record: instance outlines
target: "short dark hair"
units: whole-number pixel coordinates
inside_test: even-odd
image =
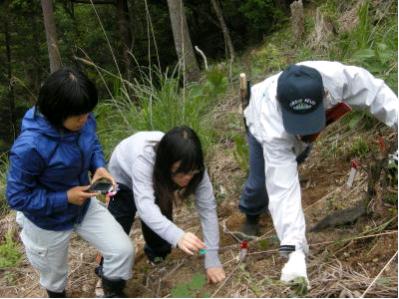
[[[65,67],[56,71],[50,75],[44,83],[40,90],[37,105],[38,110],[43,114],[50,123],[56,127],[62,127],[64,121],[69,117],[83,114],[91,112],[94,109],[98,102],[98,92],[93,82],[84,74],[80,71],[69,67]]]
[[[153,175],[153,179],[156,201],[164,213],[170,213],[174,196],[173,192],[179,188],[172,180],[173,173],[171,171],[172,165],[180,160],[181,164],[175,173],[186,173],[193,170],[200,170],[193,177],[188,185],[181,194],[184,198],[193,193],[201,181],[203,177],[205,167],[204,166],[203,152],[200,140],[194,130],[186,126],[180,126],[172,129],[165,134],[156,147],[156,156]]]

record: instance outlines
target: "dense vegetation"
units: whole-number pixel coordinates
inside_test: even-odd
[[[109,4],[92,4],[88,1],[58,0],[53,2],[55,23],[59,52],[63,65],[76,65],[85,69],[98,84],[103,99],[110,97],[103,83],[110,85],[112,96],[118,96],[121,85],[113,75],[119,76],[119,71],[132,82],[142,79],[142,73],[150,77],[148,70],[158,68],[157,72],[162,73],[175,67],[177,60],[173,39],[167,1],[134,0],[104,1],[109,3],[125,3],[128,23],[121,29],[117,5]],[[0,25],[1,57],[0,71],[1,77],[0,84],[1,120],[3,125],[0,130],[0,151],[7,149],[17,134],[19,121],[28,106],[34,105],[41,82],[50,74],[49,62],[42,8],[39,1],[25,0],[7,0],[0,3],[0,16],[3,21]],[[240,53],[252,45],[262,42],[262,38],[281,25],[281,21],[287,18],[272,0],[252,1],[224,0],[218,2],[226,24],[229,29],[234,48]],[[210,1],[189,0],[184,2],[186,16],[193,45],[198,46],[206,55],[210,61],[219,61],[225,59],[226,49],[219,23]],[[129,39],[129,75],[125,73],[124,40]],[[104,76],[104,82],[95,69],[82,62],[79,58],[92,62],[108,72]],[[140,97],[129,90],[129,98]],[[14,124],[16,129],[10,129]],[[98,3],[103,1],[92,1]]]

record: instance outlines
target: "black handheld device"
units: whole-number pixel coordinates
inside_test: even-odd
[[[103,194],[110,192],[113,186],[111,181],[103,178],[96,181],[89,187],[88,191],[91,192],[97,192]]]

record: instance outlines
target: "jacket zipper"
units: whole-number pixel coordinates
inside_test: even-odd
[[[84,154],[82,150],[79,145],[80,133],[78,133],[76,144],[79,150],[80,156],[80,170],[78,176],[79,185],[82,186],[81,175],[80,175],[81,173],[84,169]],[[84,205],[80,206],[79,205],[79,210],[75,223],[80,223],[82,219],[82,215],[83,207]]]

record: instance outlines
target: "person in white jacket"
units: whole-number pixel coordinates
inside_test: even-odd
[[[212,186],[204,164],[201,143],[196,133],[190,127],[182,126],[173,128],[165,134],[159,131],[149,131],[139,132],[121,141],[113,151],[108,167],[120,188],[117,194],[109,200],[109,208],[111,213],[122,226],[126,233],[129,234],[136,212],[141,220],[143,235],[146,243],[144,251],[149,261],[153,264],[163,261],[171,251],[172,246],[177,248],[190,255],[197,254],[204,248],[206,274],[210,282],[215,283],[222,281],[226,276],[218,256],[219,240],[219,231],[215,199]],[[192,193],[195,197],[195,204],[200,217],[204,241],[191,232],[183,230],[172,221],[173,207],[177,195],[185,201]],[[101,264],[95,271],[101,277]]]
[[[307,154],[314,138],[326,126],[326,110],[343,102],[353,107],[366,108],[378,119],[390,127],[397,127],[398,103],[397,95],[381,80],[376,78],[363,68],[345,65],[338,62],[320,61],[309,61],[296,64],[252,87],[250,101],[244,112],[246,123],[248,130],[247,134],[250,151],[250,170],[240,198],[239,208],[247,217],[242,229],[243,233],[254,235],[259,233],[258,221],[260,213],[269,210],[280,244],[280,253],[289,259],[282,269],[281,280],[289,281],[301,276],[307,278],[305,255],[308,251],[308,247],[305,232],[305,220],[301,202],[301,194],[297,166]]]

